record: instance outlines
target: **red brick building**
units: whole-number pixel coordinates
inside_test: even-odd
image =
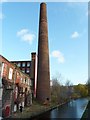
[[[13,63],[17,65],[23,73],[25,73],[30,76],[32,84],[32,88],[34,96],[37,96],[35,95],[36,93],[36,81],[35,77],[37,76],[37,67],[36,69],[37,63],[36,58],[37,56],[35,52],[31,53],[31,61],[28,60],[24,61],[10,61]]]
[[[31,81],[30,76],[29,76],[21,71],[19,67],[16,67],[18,66],[8,61],[7,59],[0,55],[1,70],[2,90],[2,116],[5,117],[9,117],[11,114],[19,109],[22,104],[23,108],[24,106],[28,106],[28,105],[32,104],[32,96],[31,85]]]

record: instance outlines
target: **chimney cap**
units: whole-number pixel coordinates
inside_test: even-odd
[[[30,53],[33,55],[37,53],[35,52]]]
[[[47,5],[45,4],[47,3],[43,2],[39,5]]]

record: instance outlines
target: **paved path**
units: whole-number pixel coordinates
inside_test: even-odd
[[[49,106],[47,106],[36,104],[34,104],[29,107],[24,108],[23,112],[21,113],[20,111],[15,113],[10,117],[12,118],[29,118],[33,116],[37,115],[43,112],[49,108]]]

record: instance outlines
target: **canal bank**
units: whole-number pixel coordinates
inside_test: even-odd
[[[29,118],[29,119],[31,118],[33,120],[37,120],[41,118],[47,118],[45,119],[50,118],[81,118],[82,115],[86,105],[87,105],[87,99],[76,99],[78,100],[73,100],[67,103],[65,103],[58,105],[54,105],[52,104],[48,106],[39,104],[36,102],[34,102],[32,106],[28,107],[25,108],[22,113],[18,111],[18,112],[13,114],[11,117],[12,118]]]
[[[59,107],[67,103],[64,103],[60,104],[52,106],[48,106],[47,108],[43,109],[44,110],[37,113],[32,114],[30,117],[30,119],[34,119],[35,118],[48,112],[58,108]]]
[[[77,118],[80,120],[84,111],[86,106],[87,106],[88,100],[84,98],[82,100],[81,98],[79,99],[70,101],[70,102],[65,104],[61,106],[58,106],[57,108],[47,112],[43,114],[37,116],[32,119],[33,120],[40,120],[41,119],[42,120],[44,118],[46,120],[46,119],[61,118],[66,118],[64,119],[69,118],[74,118],[72,119]]]
[[[40,104],[34,101],[34,103],[30,106],[29,107],[26,107],[23,109],[22,113],[20,111],[17,112],[12,114],[12,116],[10,116],[10,118],[33,118],[40,115],[45,114],[46,112],[48,112],[61,106],[64,105],[65,103],[62,103],[62,104],[58,104],[56,105],[56,104],[52,104],[52,103],[50,105],[42,105],[42,104]],[[67,103],[67,102],[66,103]]]
[[[89,101],[83,114],[81,120],[84,120],[86,118],[90,119],[90,113],[89,115],[90,111],[90,101]]]

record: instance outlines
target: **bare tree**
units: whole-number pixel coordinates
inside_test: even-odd
[[[60,84],[58,80],[56,79],[58,78],[54,78],[52,81],[52,86],[51,93],[53,102],[59,102],[60,90]]]
[[[73,85],[70,80],[67,79],[65,86],[66,86],[67,91],[67,95],[70,100],[72,97],[73,91],[74,93],[73,89]]]

